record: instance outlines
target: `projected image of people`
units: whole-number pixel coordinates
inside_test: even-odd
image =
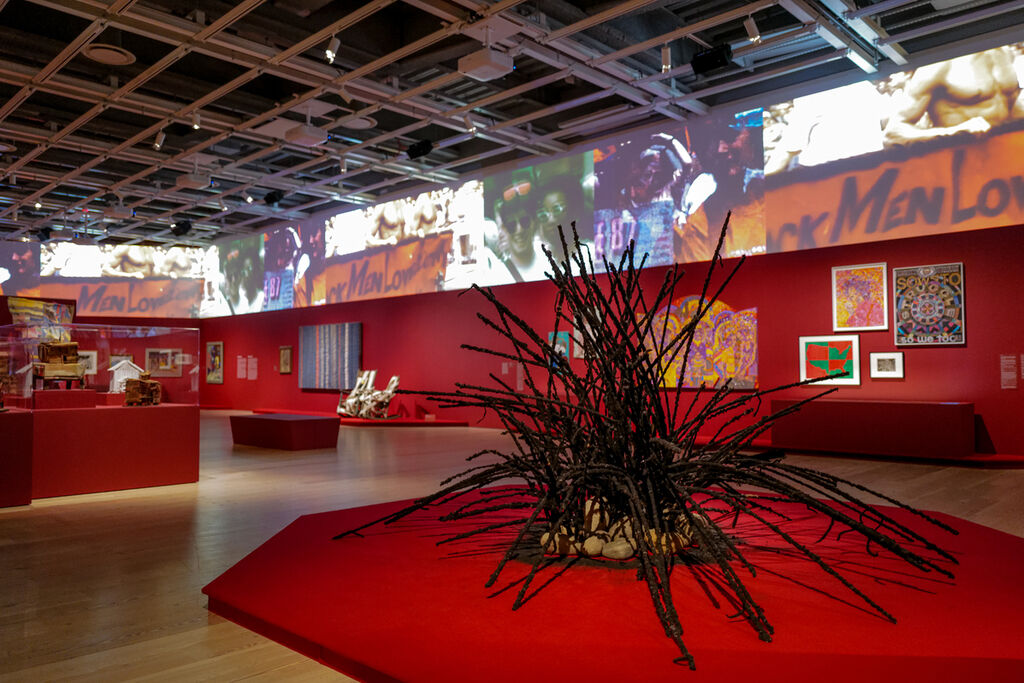
[[[23,294],[31,294],[39,286],[40,254],[39,244],[16,241],[0,241],[0,294],[8,295]]]
[[[892,111],[884,130],[885,145],[902,145],[961,133],[982,134],[1003,124],[1024,119],[1024,95],[1021,81],[1024,76],[1023,44],[1018,43],[967,55],[918,68],[909,74],[898,74],[891,77],[886,85],[893,89]]]
[[[492,260],[490,284],[542,280],[550,267],[544,251],[546,246],[558,260],[566,256],[557,230],[561,224],[567,235],[567,244],[572,241],[570,224],[574,221],[582,243],[589,246],[592,242],[592,179],[590,155],[576,155],[566,158],[488,178],[484,182],[485,204],[489,228],[485,235],[486,257]]]
[[[673,217],[680,207],[687,184],[700,174],[689,151],[675,135],[684,131],[671,131],[638,137],[595,150],[594,165],[596,177],[594,231],[595,261],[616,261],[631,240],[636,242],[638,256],[647,253],[647,266],[671,264],[673,258]]]
[[[230,241],[219,246],[219,260],[220,270],[223,275],[222,293],[230,315],[262,311],[264,294],[263,285],[262,235]]]
[[[294,307],[294,284],[301,268],[303,272],[308,266],[308,258],[303,262],[302,242],[295,227],[285,227],[272,230],[264,234],[264,269],[263,310],[278,310]]]
[[[760,162],[763,157],[761,142],[762,115],[759,109],[724,117],[709,117],[688,129],[688,138],[694,141],[694,150],[691,154],[691,174],[685,185],[674,217],[675,241],[674,245],[675,261],[681,263],[707,260],[712,258],[722,224],[731,211],[730,225],[723,247],[723,254],[729,257],[763,252],[765,247],[764,212],[764,175]]]

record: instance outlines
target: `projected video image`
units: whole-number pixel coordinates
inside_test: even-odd
[[[39,284],[40,245],[36,243],[7,241],[0,241],[0,294],[9,295],[22,294],[29,295]]]
[[[214,299],[206,306],[209,315],[217,316],[256,312],[263,310],[264,294],[263,239],[262,234],[221,243],[217,248],[217,260],[220,276],[214,291],[210,293]]]
[[[755,110],[728,117],[710,117],[690,126],[675,127],[603,147],[595,151],[595,169],[597,180],[594,236],[597,256],[615,262],[631,239],[636,241],[638,254],[648,253],[648,265],[709,260],[713,254],[719,231],[727,213],[733,209],[732,225],[724,250],[727,257],[764,251],[761,163],[761,110]]]
[[[484,251],[491,277],[486,283],[493,285],[544,279],[550,266],[542,248],[546,246],[559,259],[565,256],[557,228],[561,224],[568,235],[567,243],[572,241],[570,225],[574,220],[582,243],[593,250],[593,157],[589,152],[489,177],[484,180],[484,201],[486,220],[483,227]]]
[[[765,115],[765,170],[768,177],[768,251],[777,252],[1016,224],[1024,221],[1024,202],[1015,195],[1024,143],[1024,43],[1015,43],[898,73],[874,83],[860,83],[775,105]]]

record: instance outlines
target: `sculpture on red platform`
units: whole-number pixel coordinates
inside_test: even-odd
[[[124,383],[125,396],[124,405],[129,406],[159,405],[161,401],[162,386],[159,381],[151,379],[149,372],[142,372],[138,378],[125,378]]]
[[[729,222],[727,218],[690,320],[671,330],[660,312],[674,300],[684,272],[677,265],[667,269],[659,288],[644,285],[632,244],[617,263],[603,263],[608,276],[596,276],[593,262],[572,227],[573,250],[562,236],[563,252],[573,256],[558,262],[548,253],[556,293],[554,335],[541,334],[488,290],[477,288],[494,310],[480,319],[500,336],[500,347],[463,347],[521,365],[524,388],[519,391],[494,374],[494,386],[458,384],[455,392],[433,394],[447,405],[493,409],[506,427],[515,448],[511,452],[481,451],[469,460],[492,457],[497,461],[476,465],[442,483],[440,489],[396,513],[335,537],[347,537],[375,524],[388,524],[441,503],[462,503],[440,521],[476,520],[480,526],[442,539],[445,543],[481,534],[514,532],[487,586],[492,586],[513,559],[530,563],[512,608],[521,607],[540,573],[555,562],[574,563],[580,555],[606,562],[631,562],[647,585],[655,612],[680,654],[675,661],[696,667],[687,647],[672,591],[672,570],[685,565],[713,602],[717,593],[766,641],[772,638],[773,626],[745,582],[756,570],[748,559],[749,541],[733,532],[737,521],[748,522],[779,543],[767,551],[802,555],[887,620],[896,619],[850,581],[843,567],[831,565],[814,547],[787,533],[787,519],[769,504],[795,502],[829,521],[825,536],[851,533],[863,538],[867,551],[885,550],[919,571],[950,577],[954,556],[865,500],[870,495],[914,512],[924,523],[955,534],[953,529],[888,497],[832,475],[787,463],[781,452],[752,454],[751,443],[778,419],[829,390],[776,414],[759,415],[764,396],[801,383],[770,389],[736,391],[729,380],[693,392],[662,393],[666,373],[689,356],[702,321],[743,262],[727,268],[719,255]],[[555,364],[557,330],[574,330],[585,360]]]
[[[38,346],[37,354],[39,360],[32,365],[33,387],[37,381],[41,381],[44,389],[48,384],[56,382],[64,382],[67,387],[73,381],[78,381],[80,386],[84,378],[87,364],[78,356],[78,342],[41,342]]]

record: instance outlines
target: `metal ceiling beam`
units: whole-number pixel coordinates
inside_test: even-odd
[[[895,43],[891,44],[881,42],[888,38],[888,33],[876,22],[867,15],[853,16],[853,10],[857,9],[854,0],[819,0],[834,13],[842,18],[851,29],[871,44],[877,47],[879,51],[897,65],[904,65],[908,63],[910,57],[903,48]]]
[[[1009,0],[1000,4],[978,10],[964,15],[925,25],[917,28],[891,35],[884,39],[879,41],[880,45],[887,45],[943,31],[1004,14],[1024,8],[1024,0]]]

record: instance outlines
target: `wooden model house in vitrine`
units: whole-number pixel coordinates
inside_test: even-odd
[[[135,379],[129,378],[125,380],[125,398],[124,405],[129,406],[159,405],[161,400],[162,386],[159,381],[150,379],[150,374],[147,372],[142,372],[139,378]]]
[[[77,342],[40,342],[38,346],[38,362],[33,363],[33,387],[37,381],[41,380],[44,388],[49,383],[63,381],[69,387],[71,381],[77,380],[81,384],[86,370],[85,363],[79,359]]]

